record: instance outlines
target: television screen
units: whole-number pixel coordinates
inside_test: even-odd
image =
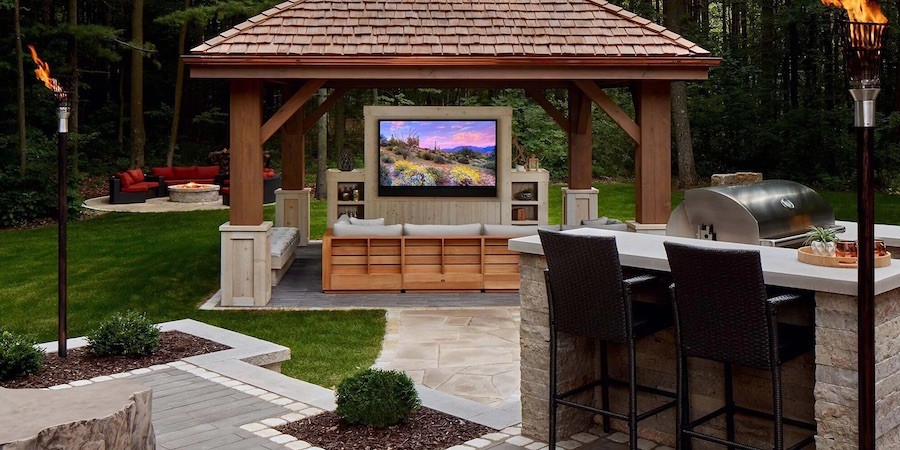
[[[379,196],[469,196],[488,197],[497,195],[497,120],[379,120]]]

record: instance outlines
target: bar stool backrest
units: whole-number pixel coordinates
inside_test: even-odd
[[[767,298],[759,251],[748,250],[714,249],[664,242],[675,287],[673,300],[676,314],[676,326],[681,336],[681,345],[685,355],[765,369],[772,367],[769,342],[771,334],[767,312]]]
[[[548,296],[551,323],[558,332],[588,336],[603,340],[620,343],[627,342],[625,299],[623,288],[623,278],[615,237],[574,235],[538,230],[548,266]]]

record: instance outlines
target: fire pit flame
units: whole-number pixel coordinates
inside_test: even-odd
[[[204,186],[200,184],[195,182],[189,182],[185,184],[184,183],[183,187],[189,189],[198,189]]]

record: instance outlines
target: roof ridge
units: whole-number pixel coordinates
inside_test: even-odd
[[[701,54],[712,54],[710,52],[691,41],[661,25],[627,10],[606,0],[582,0],[601,7],[611,13],[631,22],[655,32],[660,36],[683,48],[694,53]]]
[[[200,51],[204,51],[214,46],[221,44],[239,34],[245,29],[251,28],[251,25],[271,17],[275,14],[283,11],[291,7],[304,2],[308,0],[287,0],[265,10],[218,34],[217,36],[205,41],[199,45],[191,49],[190,52]]]

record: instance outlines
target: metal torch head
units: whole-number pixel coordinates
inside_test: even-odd
[[[845,66],[851,89],[861,89],[880,88],[880,66],[885,42],[884,38],[888,27],[888,23],[877,23],[855,22],[839,19],[836,24],[843,39],[843,52],[845,60]]]
[[[71,110],[71,98],[73,78],[68,76],[57,77],[59,89],[54,92],[57,102],[58,129],[58,133],[68,133],[68,120]]]

